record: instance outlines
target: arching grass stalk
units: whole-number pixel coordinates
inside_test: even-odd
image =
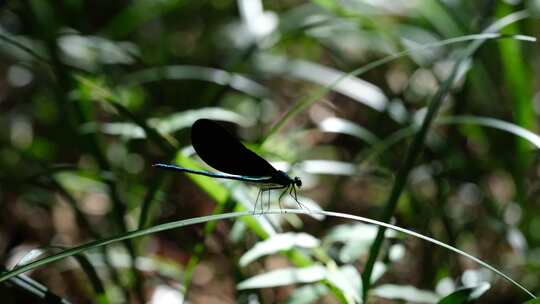
[[[68,249],[54,255],[40,259],[16,268],[10,271],[0,274],[0,282],[4,281],[15,276],[65,258],[107,245],[129,239],[150,235],[159,232],[212,221],[229,219],[252,215],[251,211],[243,211],[229,213],[205,216],[166,223],[143,229],[139,229],[116,236],[90,242],[86,244]],[[429,242],[472,260],[503,278],[526,293],[532,298],[537,298],[530,291],[507,275],[487,263],[472,255],[435,239],[407,229],[383,222],[363,217],[343,213],[313,210],[313,211],[294,209],[270,209],[263,214],[273,214],[277,215],[292,214],[318,214],[330,217],[334,217],[352,220],[375,225],[397,231]]]
[[[517,136],[523,140],[533,144],[536,148],[540,149],[540,136],[516,124],[495,118],[470,115],[460,115],[456,116],[450,116],[440,117],[435,120],[433,124],[440,125],[447,125],[451,124],[462,125],[473,125],[497,129]],[[401,141],[415,134],[419,129],[414,125],[413,125],[399,129],[384,139],[376,143],[370,150],[365,157],[357,160],[364,164],[370,163],[380,155]]]

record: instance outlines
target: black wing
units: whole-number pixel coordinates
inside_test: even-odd
[[[192,125],[191,136],[192,144],[195,150],[201,159],[210,166],[218,170],[229,174],[255,177],[272,176],[277,171],[272,165],[252,151],[248,149],[222,127],[214,121],[207,119],[199,119]]]

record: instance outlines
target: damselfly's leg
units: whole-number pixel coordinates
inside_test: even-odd
[[[281,189],[285,188],[285,189],[280,195],[278,199],[278,200],[279,205],[281,212],[283,208],[282,207],[281,200],[284,195],[288,192],[290,186],[286,186]]]
[[[267,210],[271,209],[270,208],[270,197],[271,199],[270,193],[271,195],[270,190],[278,189],[282,189],[284,187],[282,186],[279,186],[275,187],[270,187],[262,188],[260,189],[255,203],[255,207],[253,213],[254,215],[256,212],[257,203],[259,200],[260,197],[260,204],[259,202],[260,208],[260,214],[258,215],[262,215],[264,212],[264,192],[268,192]]]
[[[257,212],[257,204],[259,201],[260,209],[260,214],[261,216],[264,212],[264,206],[263,202],[264,198],[264,192],[272,189],[274,188],[260,188],[256,199],[254,208],[252,213],[254,216]],[[259,200],[260,198],[260,202]]]
[[[270,197],[271,199],[270,192],[272,190],[281,189],[288,188],[288,186],[276,186],[272,187],[264,188],[264,191],[269,191],[268,198],[267,210],[270,210]],[[281,205],[280,201],[282,196],[281,194],[278,201],[279,202],[280,208],[281,210]],[[287,189],[284,191],[286,192]]]
[[[264,204],[263,200],[264,192],[268,192],[268,198],[267,205],[268,205],[271,203],[269,202],[270,198],[270,189],[272,188],[264,188],[263,190],[263,194],[261,196],[260,211],[260,215],[263,215],[264,213]]]
[[[257,203],[259,199],[259,198],[263,192],[265,190],[262,188],[260,189],[259,189],[255,202],[253,212],[252,210],[252,215],[255,215],[257,208]],[[261,200],[262,202],[262,197]]]
[[[293,186],[290,187],[289,193],[297,203],[300,208],[301,209],[305,209],[309,212],[311,212],[311,211],[308,207],[303,204],[298,200],[297,195],[296,188]]]
[[[267,213],[270,209],[271,193],[271,192],[272,191],[268,191],[268,195],[267,206]]]

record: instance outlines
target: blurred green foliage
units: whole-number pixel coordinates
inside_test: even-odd
[[[414,230],[472,254],[503,271],[535,293],[539,290],[540,194],[537,124],[540,109],[538,44],[529,40],[539,35],[538,1],[383,1],[352,0],[280,1],[241,0],[23,1],[6,0],[0,9],[0,204],[0,256],[6,269],[25,263],[35,247],[50,255],[64,248],[171,221],[233,211],[252,210],[257,191],[252,186],[195,176],[173,175],[151,168],[154,162],[169,162],[192,168],[209,169],[190,150],[189,129],[194,121],[203,117],[221,121],[253,150],[303,181],[301,202],[313,210],[321,209],[383,219],[386,212],[396,225]],[[120,303],[180,303],[185,299],[194,303],[362,303],[367,295],[369,303],[466,303],[478,299],[483,303],[523,303],[528,295],[479,266],[421,240],[387,232],[379,250],[371,247],[378,229],[322,217],[289,214],[253,216],[168,231],[90,251],[76,258],[83,266],[65,260],[33,271],[0,284],[0,294],[6,303],[36,301]],[[430,104],[440,95],[440,106],[423,139],[417,133]],[[481,47],[461,63],[455,80],[449,78],[464,49],[483,40]],[[497,36],[467,37],[501,21],[508,21]],[[360,278],[368,260],[374,261],[370,287]],[[392,207],[388,197],[399,181],[399,167],[405,179]],[[408,168],[404,156],[419,147]],[[270,198],[277,207],[277,193]]]

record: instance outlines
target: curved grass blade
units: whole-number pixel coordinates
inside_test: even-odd
[[[540,137],[534,133],[516,124],[493,118],[477,116],[467,115],[457,116],[442,117],[435,122],[438,124],[471,124],[494,128],[513,134],[529,142],[535,146],[540,149]]]
[[[469,115],[461,115],[459,116],[447,116],[436,119],[434,123],[438,125],[451,124],[467,124],[476,125],[493,128],[516,135],[529,142],[540,150],[540,136],[522,127],[513,123],[494,118]],[[414,126],[408,126],[410,127],[403,128],[395,132],[375,145],[367,157],[364,158],[363,162],[369,162],[388,149],[402,140],[414,134],[418,129]]]
[[[325,119],[318,123],[319,129],[325,132],[338,133],[350,135],[358,138],[369,144],[375,144],[380,141],[378,137],[367,129],[355,123],[348,120],[336,117],[330,117]]]
[[[46,64],[50,64],[50,60],[44,55],[39,53],[39,49],[37,52],[35,46],[31,45],[25,45],[29,42],[24,42],[12,35],[8,34],[4,31],[0,31],[0,40],[4,41],[7,44],[11,46],[21,50],[27,53],[32,57],[41,62]]]
[[[66,250],[57,254],[40,259],[25,265],[0,274],[0,282],[4,281],[10,278],[28,271],[80,253],[107,245],[125,240],[150,235],[159,232],[212,221],[221,220],[251,216],[251,211],[242,211],[222,214],[205,216],[166,223],[143,229],[131,231],[123,234],[94,241],[75,247]],[[288,213],[309,215],[311,213],[315,213],[330,217],[334,217],[352,220],[367,223],[394,230],[426,241],[458,254],[475,262],[495,273],[523,291],[532,298],[537,298],[529,290],[508,276],[482,260],[457,248],[453,247],[435,239],[404,228],[383,222],[363,217],[343,213],[313,210],[309,211],[296,209],[270,209],[263,214],[276,214],[283,215]]]
[[[44,285],[23,274],[21,274],[14,277],[10,278],[7,282],[31,294],[45,302],[53,304],[54,303],[71,304],[68,300],[61,297],[52,292]],[[0,266],[0,271],[7,271],[2,267]]]
[[[200,66],[179,65],[167,66],[147,69],[136,72],[126,77],[124,80],[128,85],[141,84],[150,82],[154,82],[162,80],[198,80],[210,82],[224,86],[229,86],[238,91],[259,99],[268,98],[272,95],[269,90],[260,84],[242,75],[218,69]]]
[[[83,271],[86,275],[95,293],[98,303],[104,304],[109,303],[106,295],[105,288],[102,282],[97,273],[96,269],[84,253],[82,254],[78,254],[73,256]],[[66,247],[62,246],[49,246],[49,247],[42,249],[37,248],[29,251],[28,253],[23,256],[15,266],[16,267],[20,267],[33,261],[38,259],[40,256],[44,256],[51,252],[51,250],[66,250]]]

